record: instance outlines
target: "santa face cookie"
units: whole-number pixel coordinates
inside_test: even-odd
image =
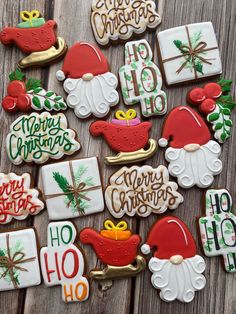
[[[91,23],[94,35],[97,42],[101,45],[105,46],[109,44],[109,42],[116,43],[120,41],[125,41],[131,38],[135,34],[139,35],[144,33],[148,27],[148,29],[153,30],[161,23],[161,19],[159,15],[156,11],[156,5],[154,1],[150,0],[141,1],[139,0],[93,0],[92,4]]]
[[[44,204],[39,198],[39,193],[37,189],[31,188],[31,178],[29,174],[25,173],[19,176],[13,173],[5,174],[0,172],[0,224],[6,224],[10,222],[13,218],[17,220],[24,220],[29,215],[37,215],[40,211],[44,209]]]
[[[57,220],[80,217],[101,212],[104,210],[104,204],[102,184],[100,174],[98,160],[95,156],[91,158],[87,158],[68,161],[59,163],[51,164],[42,167],[42,177],[43,189],[48,212],[49,219],[53,220]]]
[[[20,165],[23,161],[28,162],[34,162],[40,164],[47,162],[49,158],[54,159],[59,159],[63,157],[63,155],[70,155],[79,150],[80,148],[80,143],[75,138],[75,133],[72,129],[67,129],[67,120],[64,114],[60,113],[56,115],[52,115],[47,112],[40,113],[42,114],[33,113],[29,115],[23,115],[19,117],[11,124],[9,133],[6,138],[6,148],[9,159],[16,165]]]
[[[165,157],[169,164],[168,169],[170,174],[178,179],[178,184],[184,188],[190,188],[195,185],[201,188],[205,188],[211,185],[214,179],[214,176],[219,174],[222,170],[222,163],[219,159],[221,152],[221,148],[219,144],[211,139],[210,131],[204,121],[199,114],[189,107],[185,106],[177,106],[168,115],[163,128],[162,137],[159,141],[159,145],[162,147],[166,147],[169,140],[169,146],[165,153]]]
[[[67,46],[63,38],[57,37],[55,32],[57,27],[57,23],[53,20],[45,21],[38,10],[30,11],[24,11],[20,12],[20,16],[23,21],[15,27],[7,27],[3,29],[0,33],[0,42],[5,45],[10,45],[14,44],[23,52],[30,55],[20,60],[18,66],[21,68],[25,68],[35,66],[45,66],[61,58],[65,54],[67,50]]]
[[[61,81],[65,80],[63,85],[65,90],[68,94],[67,101],[68,106],[73,109],[77,117],[83,119],[93,115],[99,118],[106,116],[109,112],[111,107],[119,103],[119,95],[116,90],[118,83],[117,77],[109,71],[109,67],[106,59],[99,49],[91,44],[84,42],[80,42],[72,46],[69,50],[64,60],[62,71],[61,70],[57,72],[57,79]]]
[[[230,116],[236,104],[231,95],[229,94],[232,82],[231,80],[226,80],[222,78],[216,83],[214,82],[208,83],[202,88],[193,88],[188,94],[187,98],[188,102],[198,107],[201,112],[207,117],[207,121],[212,124],[212,128],[214,132],[214,136],[216,140],[220,143],[224,143],[231,135],[231,130],[233,123]]]
[[[155,249],[154,255],[149,262],[149,268],[152,273],[151,281],[153,286],[160,291],[160,296],[163,301],[170,302],[177,300],[188,303],[194,299],[195,291],[202,290],[205,286],[206,280],[203,274],[205,267],[205,263],[202,257],[197,254],[195,241],[187,227],[180,219],[172,216],[167,216],[154,224],[149,233],[145,244],[141,248],[142,254],[149,254],[151,249]]]
[[[162,79],[161,74],[157,66],[152,61],[153,56],[151,48],[146,40],[143,39],[138,41],[128,42],[125,46],[125,65],[119,69],[119,74],[124,101],[126,105],[132,105],[140,102],[141,104],[142,114],[147,117],[155,115],[162,115],[166,113],[167,109],[167,98],[165,92],[161,91],[162,83]]]
[[[111,220],[106,220],[104,223],[104,229],[100,231],[100,233],[91,228],[86,228],[81,231],[80,236],[80,240],[82,243],[91,245],[96,253],[97,256],[105,266],[102,270],[97,269],[90,271],[90,277],[95,280],[109,280],[130,277],[136,276],[138,274],[145,268],[146,262],[144,258],[138,254],[138,249],[141,239],[137,234],[132,235],[131,231],[129,230],[126,221],[121,221],[115,225]]]
[[[199,219],[200,233],[202,243],[204,251],[206,256],[217,256],[222,255],[225,268],[226,272],[236,272],[236,216],[232,212],[232,199],[230,194],[227,190],[223,189],[211,189],[207,190],[205,198],[205,210],[206,216]]]
[[[26,228],[21,230],[0,233],[0,291],[4,291],[25,288],[39,285],[41,281],[37,247],[37,241],[35,232],[33,228]]]
[[[61,96],[56,95],[53,91],[47,91],[41,87],[41,81],[37,79],[29,78],[25,83],[25,74],[18,69],[17,69],[9,75],[10,82],[7,87],[8,96],[4,97],[2,101],[2,105],[3,109],[9,112],[23,111],[24,112],[33,110],[38,111],[44,110],[49,111],[56,110],[54,111],[66,110],[67,106],[64,100]]]
[[[151,166],[146,165],[141,167],[134,166],[130,168],[124,167],[119,170],[110,177],[109,184],[105,191],[105,199],[106,205],[111,214],[116,218],[121,218],[125,214],[132,216],[137,215],[141,217],[147,217],[152,213],[161,214],[165,212],[168,208],[172,210],[177,208],[179,204],[183,202],[183,196],[177,192],[178,187],[176,183],[169,181],[169,174],[167,168],[163,166],[160,166],[156,168],[152,168]]]
[[[59,285],[62,287],[62,298],[64,302],[81,302],[87,300],[89,293],[89,284],[87,279],[84,275],[85,263],[83,251],[73,243],[76,242],[77,232],[73,224],[68,221],[63,221],[61,222],[53,222],[48,225],[48,233],[47,242],[48,246],[41,248],[40,257],[41,266],[44,283],[49,287]]]
[[[176,84],[184,82],[193,81],[206,77],[217,75],[222,73],[222,67],[218,45],[213,27],[211,22],[206,22],[202,23],[197,23],[178,27],[159,32],[157,36],[159,49],[160,59],[164,71],[166,82],[169,85]]]

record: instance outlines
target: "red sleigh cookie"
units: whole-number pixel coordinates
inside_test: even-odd
[[[131,235],[131,231],[127,229],[127,224],[124,220],[115,225],[111,220],[105,220],[104,225],[105,229],[99,233],[93,229],[89,228],[83,229],[80,234],[80,240],[82,243],[92,245],[92,246],[101,262],[107,266],[101,270],[92,270],[90,273],[90,277],[96,280],[100,280],[115,279],[135,276],[145,268],[146,264],[145,260],[142,256],[138,255],[138,249],[141,239],[138,234]]]
[[[52,20],[45,22],[44,18],[42,18],[40,12],[36,10],[30,12],[26,11],[22,11],[20,15],[23,22],[17,25],[17,27],[7,27],[2,30],[0,34],[0,42],[5,45],[13,44],[19,47],[20,50],[29,55],[18,62],[19,67],[24,68],[35,66],[44,66],[50,63],[55,61],[60,58],[65,54],[67,50],[67,46],[63,38],[59,37],[56,37],[55,30],[57,26],[56,22]]]
[[[152,125],[151,122],[141,122],[136,116],[136,111],[131,109],[125,113],[120,110],[116,112],[116,119],[114,119],[110,122],[104,121],[99,121],[93,122],[90,126],[90,133],[94,136],[103,136],[105,140],[111,148],[119,154],[113,157],[106,157],[105,162],[111,165],[120,164],[125,164],[137,162],[148,159],[153,156],[157,149],[157,144],[155,140],[149,138],[149,131]],[[145,149],[147,145],[149,147]]]

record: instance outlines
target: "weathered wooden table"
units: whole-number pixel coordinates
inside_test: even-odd
[[[205,273],[207,280],[206,288],[202,291],[197,293],[193,302],[189,304],[183,304],[176,302],[168,304],[160,300],[158,293],[152,286],[150,282],[151,273],[146,269],[138,278],[114,281],[112,288],[104,292],[97,283],[91,282],[91,292],[89,300],[81,304],[76,303],[67,305],[61,301],[61,287],[46,288],[43,283],[39,286],[23,290],[0,293],[0,314],[15,313],[36,314],[47,313],[123,313],[213,313],[236,313],[236,274],[228,274],[223,270],[220,257],[206,258],[207,267]],[[158,31],[172,27],[195,22],[212,21],[217,35],[222,57],[224,77],[236,81],[236,0],[160,0],[159,5],[159,12],[163,15],[162,24],[158,27]],[[58,34],[66,39],[69,46],[78,41],[86,41],[95,43],[90,24],[90,9],[92,0],[0,0],[1,28],[5,26],[16,25],[19,20],[19,11],[38,9],[46,19],[55,19],[58,24]],[[110,153],[109,149],[103,141],[91,138],[88,134],[88,127],[92,120],[84,121],[78,120],[71,109],[65,113],[69,120],[69,125],[76,130],[82,144],[82,151],[72,157],[97,156],[101,157]],[[235,177],[236,161],[236,132],[234,128],[234,134],[224,146],[222,156],[224,169],[221,175],[216,178],[213,186],[229,188],[235,203],[236,201]],[[181,190],[185,198],[184,203],[173,213],[186,222],[197,241],[200,250],[199,240],[196,227],[196,218],[201,212],[201,203],[203,191],[195,188],[187,191]],[[37,183],[39,167],[26,165],[16,167],[11,164],[7,157],[4,142],[11,123],[17,115],[8,115],[1,109],[0,120],[1,172],[31,173]],[[5,96],[8,80],[8,75],[14,68],[21,55],[17,48],[0,46],[0,69],[1,77],[0,92],[1,98]],[[14,227],[34,226],[37,230],[41,246],[46,245],[46,230],[49,221],[46,210],[42,214],[22,222],[15,222],[8,226],[0,226],[0,231],[7,231]],[[27,71],[30,75],[40,78],[45,86],[63,95],[62,87],[55,78],[56,71],[61,68],[61,64],[56,64],[48,68]],[[102,50],[109,60],[112,72],[117,74],[119,68],[124,62],[124,49],[121,45]],[[184,86],[177,88],[164,88],[168,95],[169,108],[186,103],[186,91],[192,86]],[[75,222],[79,229],[85,226],[95,227],[100,230],[105,218],[109,217],[109,212],[105,211],[100,215],[76,219]],[[153,215],[145,219],[128,219],[133,229],[145,239],[148,230],[157,217]],[[152,118],[153,126],[152,131],[152,138],[159,138],[164,118]],[[88,261],[88,269],[93,268],[98,262],[93,250],[88,246],[84,248]],[[156,155],[146,163],[154,166],[165,164],[163,151],[158,151]],[[101,163],[104,184],[106,184],[109,176],[116,170]],[[155,39],[155,33],[145,35],[155,52],[155,61],[157,62]],[[121,99],[119,107],[123,107]]]

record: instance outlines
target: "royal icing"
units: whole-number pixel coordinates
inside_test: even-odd
[[[179,204],[183,202],[183,196],[177,192],[178,184],[169,181],[169,174],[167,168],[163,166],[160,166],[156,168],[152,168],[151,166],[146,165],[141,167],[134,166],[130,168],[124,167],[119,170],[110,177],[109,184],[105,191],[105,199],[106,205],[111,214],[116,218],[121,218],[125,214],[132,216],[136,214],[142,217],[146,217],[153,213],[160,214],[164,213],[167,209],[176,209]]]
[[[217,256],[222,255],[226,271],[231,272],[236,272],[236,216],[232,212],[232,199],[230,193],[225,189],[211,189],[207,190],[205,198],[205,208],[206,216],[199,219],[200,235],[204,251],[206,256]]]
[[[65,155],[70,155],[79,150],[80,148],[80,143],[75,140],[75,133],[72,129],[67,129],[67,120],[64,114],[60,113],[52,116],[49,112],[44,112],[40,114],[34,113],[27,115],[23,115],[19,117],[11,124],[9,133],[6,138],[6,145],[7,153],[12,163],[19,166],[23,161],[28,162],[33,162],[41,164],[46,162],[49,158],[54,159],[59,159]]]
[[[34,229],[32,228],[27,228],[20,230],[0,233],[0,291],[4,291],[25,288],[39,285],[41,282],[39,263],[37,248],[37,241]]]
[[[214,132],[214,136],[216,140],[220,143],[224,143],[231,135],[231,130],[233,123],[230,117],[232,111],[236,105],[231,95],[229,94],[232,82],[231,80],[226,80],[222,78],[218,83],[208,83],[202,88],[195,88],[190,91],[187,98],[190,103],[197,106],[202,113],[206,115],[208,122],[212,124],[212,128]]]
[[[89,130],[92,136],[103,136],[106,141],[111,148],[119,154],[113,157],[106,157],[105,160],[108,164],[124,164],[131,163],[144,160],[151,157],[156,151],[157,144],[155,140],[149,139],[149,131],[152,125],[151,122],[141,122],[141,124],[139,120],[136,120],[136,114],[135,110],[130,109],[126,113],[120,110],[116,114],[116,121],[112,120],[112,122],[102,121],[96,121],[91,124]]]
[[[106,220],[104,223],[104,229],[100,233],[91,228],[86,228],[81,231],[80,236],[80,241],[85,244],[88,244],[92,246],[101,262],[107,266],[101,270],[92,270],[90,273],[90,277],[97,280],[114,279],[122,277],[128,277],[135,276],[144,269],[146,264],[144,258],[138,255],[138,249],[141,239],[138,234],[132,235],[131,231],[129,230],[126,221],[121,221],[115,225],[111,220]],[[135,261],[136,265],[132,265]]]
[[[131,38],[133,34],[141,34],[145,32],[147,28],[150,29],[154,29],[161,23],[161,19],[158,13],[157,15],[155,2],[151,0],[93,0],[92,4],[91,23],[94,35],[97,42],[101,45],[106,45],[110,42],[116,42],[119,40],[127,40]]]
[[[62,97],[57,95],[52,91],[47,91],[41,87],[41,81],[37,79],[30,78],[24,83],[25,75],[18,69],[17,69],[9,75],[10,82],[7,88],[8,95],[2,99],[2,105],[3,109],[9,112],[22,111],[29,111],[33,109],[37,111],[44,110],[50,111],[54,110],[56,111],[63,110],[67,109],[67,105]]]
[[[53,222],[48,225],[47,247],[40,248],[40,259],[43,278],[45,284],[49,287],[57,285],[61,285],[62,289],[62,297],[64,302],[81,302],[87,300],[89,295],[89,284],[87,279],[84,275],[85,264],[83,251],[74,244],[77,236],[77,232],[73,224],[68,221],[63,221],[59,222]]]
[[[19,67],[24,68],[32,66],[43,66],[55,61],[60,58],[66,53],[67,47],[64,39],[60,37],[56,37],[55,30],[57,26],[56,22],[52,20],[45,22],[38,10],[30,11],[24,11],[20,12],[20,16],[23,22],[17,25],[17,27],[7,27],[3,29],[0,33],[0,42],[5,45],[9,45],[14,44],[19,47],[20,50],[26,53],[30,55],[19,61]]]
[[[5,174],[0,172],[0,224],[6,224],[10,222],[13,218],[17,220],[24,220],[29,215],[37,215],[40,211],[44,209],[44,204],[39,198],[39,194],[38,190],[31,188],[31,176],[27,173],[22,174],[24,175],[19,176],[13,173]]]
[[[47,165],[42,167],[42,179],[44,195],[50,220],[58,220],[78,217],[97,213],[104,211],[104,204],[102,184],[100,174],[98,160],[95,156],[90,158],[85,158]]]
[[[159,32],[157,36],[161,61],[162,63],[166,81],[168,85],[200,79],[206,77],[217,75],[222,73],[222,67],[218,45],[213,27],[211,22],[204,22],[202,23],[197,23],[178,27]]]
[[[195,185],[201,188],[205,188],[211,185],[214,179],[214,176],[219,174],[222,170],[222,163],[219,158],[221,152],[221,148],[219,144],[211,139],[211,135],[207,126],[199,114],[192,109],[186,106],[177,106],[169,114],[163,127],[162,137],[159,141],[159,145],[163,147],[167,146],[169,141],[169,147],[165,153],[165,158],[169,163],[168,170],[171,175],[177,177],[179,185],[184,188],[190,188]]]
[[[205,262],[201,256],[197,255],[195,242],[190,232],[185,224],[179,218],[168,216],[156,222],[151,229],[149,233],[145,244],[141,248],[142,254],[149,254],[151,249],[155,249],[154,255],[149,262],[149,268],[152,273],[151,281],[153,286],[160,291],[160,296],[163,301],[170,302],[176,300],[187,303],[192,301],[195,295],[195,291],[201,290],[205,287],[206,281],[205,277],[201,274],[205,271]]]
[[[167,109],[167,100],[165,92],[161,91],[162,83],[162,79],[161,74],[157,66],[152,62],[153,54],[148,42],[144,39],[143,40],[128,42],[125,46],[125,65],[120,68],[119,74],[124,101],[126,105],[132,105],[140,102],[141,104],[142,114],[147,117],[154,115],[161,115],[166,113]]]
[[[82,119],[93,115],[99,118],[106,116],[109,112],[111,107],[119,103],[119,95],[116,90],[118,83],[117,77],[109,71],[109,67],[106,59],[99,49],[91,44],[84,42],[80,42],[72,46],[69,50],[65,58],[62,70],[57,72],[57,79],[61,81],[65,79],[63,87],[68,94],[67,100],[68,106],[73,109],[77,117]]]

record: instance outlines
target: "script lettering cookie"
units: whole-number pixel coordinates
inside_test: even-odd
[[[29,174],[25,173],[19,176],[14,173],[5,174],[0,172],[0,224],[5,224],[10,223],[13,218],[17,220],[24,220],[29,215],[37,215],[40,211],[44,209],[44,204],[39,198],[39,192],[37,189],[31,188],[31,178]]]
[[[159,15],[156,11],[156,5],[154,1],[150,0],[93,0],[92,4],[91,23],[94,35],[96,40],[99,44],[104,46],[109,44],[109,42],[125,41],[131,38],[134,34],[139,35],[144,33],[148,29],[153,30],[161,23],[161,19]]]
[[[178,184],[169,181],[169,174],[167,168],[163,166],[160,166],[156,168],[152,168],[151,166],[146,165],[141,167],[134,166],[130,168],[124,167],[119,170],[110,177],[108,186],[105,191],[105,199],[106,205],[111,214],[116,218],[121,218],[125,213],[129,216],[134,216],[135,214],[141,217],[147,217],[152,213],[161,214],[165,212],[168,208],[172,210],[177,208],[179,204],[183,202],[183,196],[177,192]]]
[[[125,46],[125,65],[119,69],[119,74],[123,98],[126,105],[132,105],[140,102],[141,106],[142,114],[147,117],[155,115],[162,115],[166,113],[167,109],[167,98],[165,92],[161,91],[162,83],[162,76],[157,66],[152,62],[153,54],[151,48],[146,40],[142,39],[143,40],[128,42]]]
[[[67,50],[67,46],[63,38],[57,37],[55,31],[57,27],[57,23],[53,20],[45,21],[38,10],[30,11],[24,11],[20,12],[20,16],[23,21],[15,27],[7,27],[3,29],[0,33],[0,42],[5,45],[10,45],[15,44],[23,53],[30,54],[18,62],[18,67],[25,68],[35,66],[45,66],[61,58],[65,54]]]
[[[104,229],[98,232],[91,228],[86,228],[81,231],[80,236],[80,241],[85,244],[91,245],[96,253],[97,256],[105,266],[101,269],[95,269],[90,272],[90,277],[95,280],[109,280],[130,277],[136,276],[138,274],[145,268],[146,262],[144,258],[138,254],[138,249],[141,239],[138,234],[134,234],[129,230],[126,221],[121,221],[116,225],[110,220],[106,220],[104,223]]]
[[[44,283],[49,287],[59,285],[62,287],[62,298],[64,302],[81,302],[86,300],[89,295],[89,284],[87,279],[84,275],[85,263],[83,250],[74,244],[77,237],[77,232],[73,224],[68,221],[63,221],[61,222],[53,222],[48,225],[48,233],[47,242],[48,246],[41,248],[40,257],[41,266]]]
[[[6,138],[6,148],[9,159],[16,165],[20,165],[23,161],[28,162],[34,162],[40,164],[47,162],[49,158],[54,159],[59,159],[63,157],[63,155],[70,155],[79,150],[80,148],[80,143],[75,140],[75,133],[72,129],[67,129],[67,120],[64,114],[60,113],[52,116],[49,112],[44,112],[40,114],[34,113],[27,115],[23,115],[19,117],[11,124],[9,133]]]
[[[219,144],[211,139],[211,135],[207,125],[206,124],[199,114],[189,107],[185,106],[177,106],[169,113],[164,124],[161,140],[159,138],[159,144],[161,147],[165,147],[169,145],[165,153],[165,158],[169,163],[168,169],[170,174],[178,179],[178,184],[184,188],[190,188],[195,185],[201,188],[206,188],[212,184],[215,175],[218,175],[222,170],[222,163],[219,157],[221,153],[221,148]]]
[[[232,212],[232,199],[230,193],[225,189],[211,189],[207,190],[205,198],[205,210],[206,216],[199,219],[200,235],[204,251],[206,256],[217,256],[222,255],[225,269],[228,272],[236,272],[236,216]]]
[[[205,286],[206,280],[203,274],[205,267],[205,262],[203,258],[197,254],[196,245],[192,235],[184,222],[176,217],[168,216],[156,222],[151,228],[145,244],[141,248],[142,254],[147,254],[151,253],[151,249],[154,249],[154,257],[151,258],[149,262],[149,268],[152,273],[151,282],[154,287],[160,291],[160,298],[164,301],[171,302],[177,299],[181,302],[188,303],[194,300],[195,292],[202,290]]]
[[[69,50],[64,60],[62,70],[59,70],[56,74],[58,80],[61,81],[65,80],[63,85],[64,89],[68,94],[67,101],[69,107],[73,109],[77,117],[83,119],[93,115],[99,118],[106,116],[109,112],[111,107],[119,103],[119,95],[116,90],[118,83],[118,79],[114,74],[110,72],[109,66],[105,57],[100,50],[91,44],[86,42],[80,42],[72,46]]]
[[[42,167],[42,179],[44,194],[48,212],[49,219],[54,220],[58,220],[78,217],[98,213],[104,211],[104,204],[102,184],[100,175],[98,159],[96,157],[92,157],[51,164]]]
[[[170,29],[159,32],[157,36],[159,49],[160,60],[164,72],[166,83],[169,85],[176,84],[184,82],[193,81],[203,78],[220,74],[222,73],[222,65],[216,36],[211,22],[199,23],[191,24]]]
[[[37,241],[35,232],[33,228],[25,228],[25,229],[1,233],[0,234],[0,291],[4,291],[25,288],[39,285],[41,282],[38,254],[37,247]]]

